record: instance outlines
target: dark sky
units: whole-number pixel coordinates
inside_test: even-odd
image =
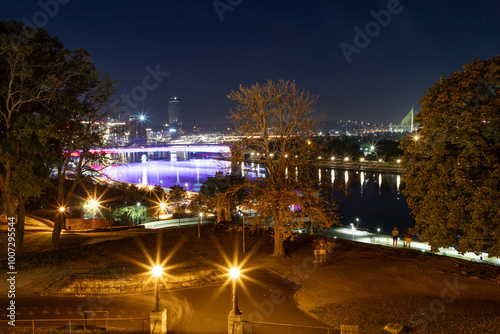
[[[226,122],[232,103],[225,96],[241,84],[246,85],[271,79],[295,80],[298,87],[320,96],[315,109],[325,114],[326,119],[391,123],[399,123],[405,115],[424,95],[426,90],[442,76],[447,76],[475,58],[487,59],[500,54],[500,1],[403,0],[366,1],[220,0],[133,1],[55,0],[27,1],[5,0],[0,5],[0,19],[14,19],[43,27],[53,36],[59,36],[66,48],[82,47],[89,51],[98,70],[120,81],[116,98],[121,99],[121,94],[132,95],[130,104],[138,102],[137,110],[131,109],[132,113],[146,113],[151,125],[158,125],[167,121],[167,104],[169,97],[176,96],[182,98],[183,124],[209,124]],[[354,51],[347,58],[340,47],[341,43]],[[148,74],[159,69],[158,82]],[[380,16],[378,24],[373,14]],[[219,14],[213,4],[219,5]]]

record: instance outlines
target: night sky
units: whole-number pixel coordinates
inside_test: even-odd
[[[372,122],[399,123],[408,111],[425,95],[425,91],[443,76],[447,76],[475,58],[487,59],[500,54],[500,1],[473,1],[388,0],[380,1],[266,1],[250,0],[104,1],[62,0],[18,1],[11,0],[0,3],[0,19],[12,19],[43,27],[53,36],[59,36],[67,49],[82,47],[89,51],[98,70],[120,81],[116,98],[134,93],[131,104],[138,103],[132,114],[145,113],[151,126],[167,122],[167,102],[170,97],[177,96],[182,99],[184,125],[225,123],[232,104],[225,96],[241,84],[246,85],[271,79],[295,80],[298,87],[320,96],[316,108],[330,120],[354,120]],[[156,80],[148,73],[157,71]],[[347,51],[342,52],[341,43]]]

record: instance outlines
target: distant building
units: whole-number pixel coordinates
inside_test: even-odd
[[[145,121],[144,116],[140,116],[134,115],[129,117],[129,141],[130,143],[143,141],[143,142],[147,141],[147,134]]]
[[[181,99],[177,97],[171,97],[168,102],[169,130],[171,138],[177,138],[182,127],[182,116],[181,103]]]

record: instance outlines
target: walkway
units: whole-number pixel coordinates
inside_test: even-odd
[[[366,243],[375,244],[388,247],[393,247],[392,242],[392,236],[378,233],[373,233],[356,229],[357,228],[335,227],[321,232],[317,232],[314,234],[318,235],[343,239]],[[454,257],[458,258],[491,265],[500,266],[500,259],[495,257],[490,258],[487,253],[483,252],[479,255],[472,253],[467,253],[463,255],[459,254],[454,248],[450,247],[451,248],[442,248],[435,254],[440,255]],[[430,252],[430,247],[427,242],[416,241],[415,237],[411,243],[411,249],[415,249],[424,252]],[[405,242],[403,237],[398,237],[398,248],[405,248]],[[300,231],[304,233],[306,231]]]

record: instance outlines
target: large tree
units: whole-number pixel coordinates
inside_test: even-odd
[[[83,149],[83,155],[76,167],[84,166],[87,149],[99,142],[99,136],[92,127],[92,123],[102,117],[102,108],[112,90],[112,83],[109,78],[101,77],[94,67],[87,52],[81,49],[72,51],[65,49],[58,39],[50,37],[45,30],[29,28],[18,22],[12,21],[1,21],[0,27],[0,188],[5,205],[5,211],[9,217],[15,216],[17,208],[16,237],[17,250],[21,253],[24,231],[24,204],[29,197],[39,196],[53,166],[57,166],[59,181],[64,181],[67,176],[70,154],[76,149]],[[54,236],[58,237],[60,233],[61,221],[57,220],[54,229]],[[60,196],[59,206],[68,201]],[[59,244],[56,237],[54,249]],[[79,176],[77,170],[73,174]]]
[[[322,150],[317,146],[320,141],[312,140],[319,122],[313,117],[313,106],[317,98],[312,96],[306,91],[296,88],[295,82],[280,80],[276,82],[269,80],[264,84],[255,84],[250,87],[240,86],[239,91],[232,91],[227,97],[238,103],[229,115],[235,126],[235,133],[244,138],[233,145],[232,151],[233,167],[242,163],[246,152],[260,157],[260,167],[265,168],[265,175],[256,170],[254,174],[247,174],[244,184],[237,184],[233,192],[238,191],[243,188],[248,198],[246,202],[247,209],[257,214],[252,214],[247,221],[254,225],[266,226],[270,221],[273,228],[274,244],[273,256],[280,257],[285,256],[284,241],[293,237],[295,228],[309,227],[324,228],[338,222],[338,217],[332,212],[336,205],[325,198],[322,185],[318,176],[318,153]]]
[[[93,153],[92,148],[104,147],[104,136],[106,129],[102,124],[106,122],[111,110],[108,103],[109,98],[114,92],[114,82],[107,76],[103,76],[96,70],[88,53],[82,49],[78,49],[73,52],[68,71],[71,76],[63,89],[59,90],[53,99],[44,110],[51,119],[52,136],[47,145],[50,151],[44,155],[46,163],[54,167],[58,190],[57,197],[57,206],[66,207],[70,202],[76,187],[85,179],[92,177],[94,170],[93,166],[107,165],[105,154]],[[63,227],[64,216],[60,214],[56,216],[52,237],[52,248],[56,250],[59,246],[60,235]],[[73,180],[68,190],[64,185],[67,179]]]
[[[40,195],[44,177],[48,172],[36,173],[41,171],[39,162],[43,152],[40,146],[44,141],[45,134],[40,129],[39,125],[50,125],[49,120],[38,112],[45,104],[50,102],[57,90],[63,87],[68,78],[65,66],[65,60],[68,55],[57,38],[51,38],[43,29],[31,29],[18,22],[12,21],[1,21],[0,26],[0,159],[0,189],[4,203],[5,211],[8,217],[15,217],[17,208],[18,217],[16,224],[16,246],[18,253],[22,252],[24,229],[24,205],[28,197]]]
[[[427,95],[419,101],[423,105],[415,119],[421,129],[414,136],[405,138],[403,142],[404,156],[404,181],[406,185],[404,192],[408,197],[408,204],[416,220],[416,229],[421,240],[428,242],[434,252],[440,247],[456,246],[459,253],[488,251],[490,256],[500,256],[500,99],[499,95],[500,73],[500,56],[484,61],[475,61],[464,66],[465,70],[456,72],[449,77],[442,77],[440,81],[427,90]]]

